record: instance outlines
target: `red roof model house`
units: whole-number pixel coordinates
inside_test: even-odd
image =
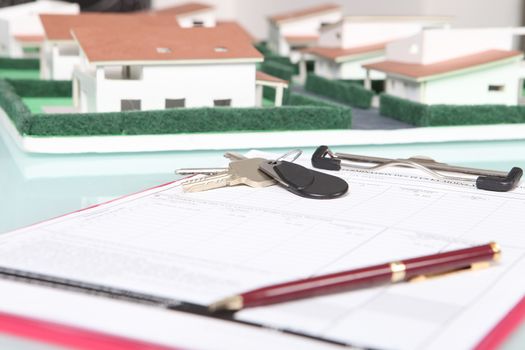
[[[522,51],[512,51],[514,34],[522,34],[522,28],[477,28],[472,29],[442,29],[426,30],[415,36],[388,44],[385,61],[365,65],[366,70],[386,73],[386,93],[405,99],[426,104],[476,105],[481,104],[494,104],[517,105],[522,99],[523,80],[525,76]]]
[[[208,28],[204,27],[182,28],[170,26],[144,26],[131,31],[118,25],[113,28],[73,28],[73,35],[80,48],[80,65],[75,69],[73,82],[75,104],[81,112],[109,112],[133,110],[155,110],[168,108],[225,106],[242,107],[253,107],[261,103],[257,92],[262,85],[278,87],[278,94],[282,99],[282,90],[287,82],[277,81],[272,77],[256,75],[256,65],[263,61],[263,57],[252,45],[251,37],[236,23],[221,23],[215,27]]]

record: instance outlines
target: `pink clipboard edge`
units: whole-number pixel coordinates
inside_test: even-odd
[[[513,309],[476,345],[475,350],[490,350],[500,348],[509,337],[523,322],[525,318],[525,297],[523,297],[519,303],[515,305]]]

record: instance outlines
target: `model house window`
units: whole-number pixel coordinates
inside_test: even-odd
[[[204,25],[204,21],[200,20],[194,20],[192,21],[193,27],[203,27]]]
[[[501,92],[505,90],[505,86],[503,85],[489,85],[488,87],[488,91],[495,92]]]
[[[231,99],[217,99],[215,100],[214,101],[214,106],[218,107],[219,106],[231,106]]]
[[[169,109],[170,108],[178,108],[185,107],[185,100],[184,98],[182,99],[166,99],[165,102],[165,108]]]
[[[309,47],[305,44],[298,44],[294,45],[291,45],[291,48],[295,50],[300,50],[308,48]]]
[[[126,111],[141,110],[141,100],[135,99],[122,99],[121,102],[121,111]]]

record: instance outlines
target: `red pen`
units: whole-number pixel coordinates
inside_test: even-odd
[[[277,284],[253,290],[219,300],[208,307],[210,312],[229,311],[236,311],[247,308],[262,306],[324,295],[371,287],[391,283],[407,281],[464,270],[485,267],[498,260],[501,254],[501,250],[497,243],[491,242],[490,244],[397,261],[304,279]]]

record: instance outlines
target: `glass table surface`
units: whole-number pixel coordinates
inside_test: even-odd
[[[61,155],[28,154],[21,151],[10,137],[0,128],[0,234],[21,227],[130,193],[138,191],[177,179],[174,170],[183,167],[211,167],[226,165],[226,160],[222,157],[223,151],[167,152],[149,153]],[[525,140],[508,141],[462,142],[424,144],[378,145],[335,147],[335,151],[395,158],[400,157],[404,158],[416,155],[427,155],[439,161],[466,166],[489,168],[508,171],[513,166],[525,167]],[[0,349],[60,349],[49,345],[0,334]],[[525,325],[523,325],[505,342],[504,349],[525,349]],[[315,147],[302,148],[306,155],[310,156]],[[284,149],[268,149],[267,151],[282,153],[289,151]],[[241,152],[247,150],[235,150]]]

